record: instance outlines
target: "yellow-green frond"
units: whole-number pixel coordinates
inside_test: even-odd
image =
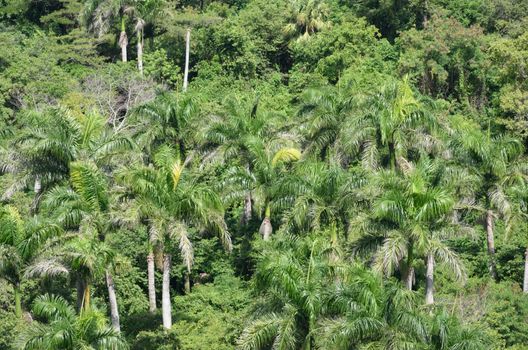
[[[301,151],[295,148],[283,148],[276,152],[272,160],[272,165],[274,168],[277,164],[282,163],[291,162],[299,160],[301,157]]]

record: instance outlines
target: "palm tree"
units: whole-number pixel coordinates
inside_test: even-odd
[[[144,31],[145,27],[153,21],[159,13],[160,9],[161,1],[159,0],[148,0],[144,1],[141,1],[130,4],[130,11],[131,15],[133,15],[136,22],[134,29],[135,29],[137,36],[137,65],[141,75],[143,75],[143,63],[144,41]]]
[[[223,209],[218,195],[208,186],[199,180],[198,175],[187,168],[190,158],[182,161],[178,152],[168,146],[161,146],[153,158],[154,165],[148,166],[139,166],[125,173],[122,177],[122,181],[130,188],[138,215],[137,220],[144,218],[149,222],[151,244],[163,253],[163,273],[162,304],[163,326],[168,329],[172,327],[170,292],[170,270],[172,257],[169,250],[174,241],[178,243],[183,261],[187,268],[186,291],[190,289],[189,277],[193,260],[193,250],[188,231],[190,227],[201,228],[217,233],[227,251],[232,249],[230,236],[223,218]]]
[[[276,114],[259,109],[260,99],[257,95],[255,100],[243,100],[237,97],[229,97],[225,99],[224,104],[225,112],[218,115],[212,115],[205,119],[206,123],[200,128],[197,137],[201,149],[208,164],[215,163],[225,164],[238,163],[250,173],[253,168],[253,160],[249,145],[256,139],[272,140],[276,142],[277,137],[284,139],[293,138],[277,128],[278,119]],[[236,191],[230,192],[230,199],[244,201],[244,207],[241,219],[242,224],[248,224],[252,217],[253,207],[252,193],[248,190],[235,195]]]
[[[0,275],[13,287],[15,302],[15,312],[18,317],[22,317],[21,288],[21,283],[24,278],[24,270],[33,263],[34,260],[46,243],[48,239],[59,236],[62,232],[59,226],[48,223],[37,217],[24,221],[16,208],[12,206],[7,205],[0,207]]]
[[[68,179],[70,174],[70,164],[76,160],[90,159],[99,166],[110,164],[113,158],[122,155],[123,151],[132,149],[134,145],[124,132],[115,132],[108,127],[104,118],[94,113],[78,118],[73,116],[66,108],[56,107],[35,115],[36,122],[30,126],[14,140],[9,152],[3,155],[0,166],[1,170],[15,175],[13,182],[3,195],[3,199],[8,199],[19,190],[35,185],[36,199],[34,204],[37,208],[41,195],[56,184]]]
[[[307,159],[296,163],[289,175],[279,182],[279,203],[286,208],[283,220],[286,227],[303,232],[322,229],[332,226],[347,229],[348,219],[354,215],[359,204],[363,202],[369,202],[365,198],[361,198],[358,188],[364,184],[366,178],[362,170],[352,168],[345,172],[341,167]]]
[[[462,324],[460,320],[451,314],[444,308],[437,308],[430,317],[429,322],[429,340],[431,345],[431,349],[437,349],[441,350],[446,349],[471,349],[480,350],[489,349],[492,345],[489,337],[482,328],[472,325]]]
[[[274,201],[279,199],[278,190],[278,185],[282,177],[285,173],[285,166],[300,159],[302,153],[296,148],[292,147],[272,148],[274,145],[267,144],[262,140],[255,137],[248,139],[246,144],[248,156],[251,161],[251,167],[249,168],[238,165],[233,166],[226,171],[225,176],[224,185],[229,196],[236,198],[241,198],[236,194],[243,193],[250,193],[251,199],[255,201],[256,206],[261,208],[264,212],[263,219],[259,231],[264,240],[269,240],[273,231],[271,220],[271,211]]]
[[[126,31],[126,21],[127,17],[131,12],[133,8],[133,2],[110,0],[90,0],[85,3],[84,13],[82,13],[83,19],[89,30],[99,37],[107,33],[116,19],[119,18],[120,24],[120,34],[118,44],[121,49],[121,56],[122,62],[127,62],[127,57],[128,37]]]
[[[457,279],[462,280],[465,274],[462,265],[457,256],[443,241],[450,229],[446,227],[447,218],[453,213],[455,201],[447,185],[450,181],[440,182],[441,175],[445,170],[440,161],[433,162],[424,157],[416,164],[405,162],[400,164],[403,171],[401,176],[391,171],[384,171],[379,173],[374,186],[378,187],[381,193],[374,201],[373,212],[375,219],[387,234],[383,235],[381,240],[377,241],[379,245],[375,257],[375,268],[388,274],[399,268],[403,284],[409,289],[412,289],[414,276],[414,262],[417,255],[426,258],[427,270],[427,302],[432,302],[432,277],[435,259],[449,266]],[[372,240],[376,240],[380,237],[368,235],[356,241],[356,249],[362,250],[364,243],[372,245]]]
[[[401,81],[390,81],[382,87],[367,93],[358,93],[353,86],[347,85],[308,91],[304,96],[299,112],[305,119],[303,128],[307,141],[307,150],[311,153],[319,155],[324,159],[331,159],[344,165],[359,161],[364,167],[375,169],[382,165],[386,165],[394,170],[398,167],[399,158],[407,158],[409,150],[426,148],[421,145],[431,147],[436,141],[431,135],[436,128],[437,121],[431,113],[425,113],[423,104],[415,96],[406,77]]]
[[[505,189],[505,195],[511,206],[510,212],[511,214],[507,223],[506,238],[512,233],[510,231],[517,233],[517,229],[524,227],[528,216],[528,170],[526,167],[526,160],[525,160],[519,164],[521,166],[511,169],[512,173],[510,176],[510,184]],[[528,293],[528,245],[525,250],[524,257],[525,261],[524,266],[523,293]]]
[[[49,250],[41,254],[35,262],[26,269],[25,276],[32,277],[43,277],[48,278],[58,275],[74,275],[77,279],[77,307],[79,313],[83,313],[92,311],[91,297],[93,283],[98,279],[105,277],[105,273],[115,257],[115,253],[103,242],[99,241],[97,237],[88,235],[86,232],[83,236],[75,234],[67,236],[59,243],[50,246]],[[117,311],[117,301],[113,300],[110,308],[113,328],[119,331],[119,319]],[[109,299],[115,298],[115,292],[110,290],[111,286],[107,286],[109,289]]]
[[[348,281],[339,283],[329,292],[330,300],[327,314],[320,322],[320,347],[336,349],[366,348],[381,349],[401,349],[422,348],[427,344],[428,340],[427,320],[418,308],[418,303],[414,292],[404,289],[390,281],[384,284],[378,276],[358,266],[352,270]]]
[[[292,23],[290,23],[284,28],[284,32],[291,37],[295,37],[297,41],[307,40],[310,36],[323,29],[329,27],[329,23],[326,19],[329,17],[330,11],[328,5],[322,0],[291,0],[290,4],[292,19]]]
[[[509,187],[524,182],[528,177],[528,170],[522,157],[524,149],[519,140],[506,136],[491,137],[490,132],[483,132],[478,125],[470,121],[458,118],[453,121],[454,126],[452,133],[452,149],[456,151],[455,155],[475,173],[479,174],[482,180],[481,187],[476,189],[479,202],[466,204],[466,208],[483,212],[485,217],[484,224],[486,232],[490,276],[495,280],[499,278],[496,267],[495,254],[494,220],[500,216],[506,221],[508,230],[511,224],[512,212],[512,204],[506,194]]]
[[[345,131],[350,123],[351,118],[358,112],[361,96],[351,93],[351,89],[339,85],[307,90],[302,96],[301,103],[298,113],[303,120],[301,131],[305,138],[305,143],[306,152],[320,157],[324,160],[335,159],[341,163],[350,163],[351,159],[356,154],[349,154],[343,148],[345,138],[350,135],[345,135]]]
[[[102,245],[107,235],[110,231],[110,213],[108,187],[104,174],[98,169],[95,163],[88,161],[77,161],[70,164],[70,181],[71,187],[56,187],[50,191],[45,201],[47,209],[51,211],[57,221],[65,228],[78,230],[82,237],[74,242],[81,248],[79,257],[65,255],[74,269],[81,272],[81,277],[83,293],[83,303],[85,311],[90,309],[90,283],[93,278],[97,277],[98,261],[102,264],[106,279],[108,291],[112,324],[116,330],[120,331],[119,315],[115,290],[111,270],[113,253]],[[87,265],[87,260],[92,262]]]
[[[147,155],[155,154],[158,148],[166,144],[177,144],[182,157],[186,157],[187,149],[191,146],[192,136],[188,127],[198,112],[197,103],[192,96],[180,94],[162,93],[152,101],[137,108],[132,115],[133,134],[136,142],[140,148],[144,150]]]
[[[188,149],[191,145],[192,136],[188,131],[187,125],[192,121],[197,112],[196,103],[194,99],[187,95],[175,95],[168,93],[164,93],[157,96],[155,100],[139,107],[135,110],[132,116],[132,123],[134,127],[133,133],[139,148],[145,150],[146,159],[145,160],[147,164],[152,163],[151,155],[155,154],[159,148],[167,144],[177,144],[180,155],[184,158]],[[153,238],[149,239],[149,252],[147,256],[147,267],[149,306],[150,312],[155,312],[156,308],[156,293],[154,280],[155,276],[155,253],[156,247],[152,245]],[[123,217],[118,221],[134,225],[138,223],[133,220],[130,223],[130,218],[134,217],[133,212],[131,216],[126,205],[123,211],[127,217]]]
[[[274,348],[287,349],[309,349],[314,346],[317,336],[317,322],[323,311],[328,283],[332,282],[340,270],[326,258],[331,249],[324,237],[315,238],[311,237],[301,238],[285,235],[279,236],[272,242],[273,246],[267,247],[264,251],[258,263],[255,278],[255,284],[260,300],[255,307],[254,317],[243,331],[238,341],[238,349],[250,350]]]
[[[33,314],[43,321],[42,323],[34,321],[31,326],[26,328],[18,340],[19,348],[26,350],[65,350],[88,349],[128,349],[127,344],[113,328],[107,326],[103,315],[96,311],[90,311],[77,316],[74,309],[62,297],[45,294],[36,298],[32,307]]]

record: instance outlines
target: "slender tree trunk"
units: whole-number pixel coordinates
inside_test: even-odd
[[[491,210],[486,211],[486,224],[487,242],[487,246],[489,258],[489,269],[491,277],[496,281],[498,280],[498,276],[496,268],[495,257],[495,245],[494,241],[493,222],[493,214]]]
[[[188,84],[189,61],[190,47],[190,28],[188,28],[186,32],[186,44],[185,61],[184,74],[183,89],[184,93],[187,90]]]
[[[191,292],[191,288],[190,273],[191,272],[187,271],[185,273],[185,293],[188,294]]]
[[[111,274],[108,270],[105,272],[106,276],[106,281],[108,290],[110,309],[111,322],[114,329],[118,332],[120,332],[120,322],[118,308],[117,299],[115,289],[115,285]]]
[[[408,252],[407,261],[405,265],[404,283],[407,289],[412,290],[414,278],[413,255],[413,243],[410,243],[408,248]]]
[[[523,291],[524,293],[528,293],[528,248],[527,246],[525,253],[525,263],[524,272]]]
[[[42,186],[41,185],[41,181],[40,177],[37,176],[35,179],[34,186],[34,192],[36,195],[40,194]]]
[[[121,54],[122,62],[127,62],[127,51],[128,39],[126,31],[125,20],[125,19],[124,15],[121,19],[121,31],[119,41],[118,43],[121,48]]]
[[[172,316],[170,294],[170,277],[171,261],[171,257],[169,254],[165,254],[163,258],[163,270],[162,293],[162,309],[163,327],[166,329],[170,329],[172,326]]]
[[[14,289],[15,309],[15,315],[20,318],[21,316],[22,318],[21,296],[20,283],[16,283],[13,287]]]
[[[81,278],[77,278],[76,285],[77,298],[76,303],[76,307],[77,311],[79,314],[81,313],[83,308],[84,290],[84,283],[82,279]]]
[[[405,275],[405,286],[408,290],[412,290],[413,286],[414,278],[414,266],[413,268],[412,266],[407,268],[407,271]]]
[[[139,28],[138,27],[137,34],[137,51],[138,71],[139,69],[141,75],[143,76],[143,29]]]
[[[426,296],[425,294],[426,305],[430,305],[434,303],[434,263],[435,265],[434,257],[432,252],[427,253],[426,262]]]
[[[259,229],[260,234],[262,234],[264,240],[266,241],[270,239],[272,234],[273,230],[270,219],[270,205],[268,202],[266,205],[265,213],[265,217]]]
[[[427,0],[424,0],[423,3],[423,16],[422,23],[423,29],[426,29],[428,25],[429,20],[428,17],[428,4]]]
[[[252,215],[252,203],[251,192],[248,191],[245,198],[244,203],[244,210],[241,221],[242,225],[246,225],[250,222]]]
[[[82,306],[82,310],[85,311],[89,311],[91,308],[91,289],[90,282],[86,281],[84,281],[84,288]]]
[[[390,142],[388,143],[389,155],[390,170],[395,171],[397,166],[395,151],[395,146],[393,142]]]
[[[147,257],[147,267],[148,287],[149,307],[149,311],[153,314],[156,310],[156,301],[155,278],[155,273],[154,254],[152,248],[151,248]]]
[[[34,193],[35,195],[32,203],[30,209],[30,213],[33,215],[37,212],[42,194],[42,187],[41,178],[37,175],[34,182]]]

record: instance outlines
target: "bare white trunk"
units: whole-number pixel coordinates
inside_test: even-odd
[[[184,93],[187,89],[188,85],[188,80],[189,62],[190,42],[190,28],[188,28],[186,32],[186,44],[185,61],[184,74],[183,89]]]
[[[246,225],[250,222],[252,215],[252,201],[251,192],[248,191],[245,198],[244,205],[244,209],[241,220],[242,225]]]
[[[270,240],[273,230],[271,222],[269,217],[265,217],[261,224],[260,228],[259,229],[260,234],[262,235],[264,240],[266,241]]]
[[[434,263],[435,265],[434,257],[432,253],[428,253],[426,260],[426,293],[425,297],[426,301],[426,305],[430,305],[434,303]]]
[[[42,186],[41,185],[41,181],[40,177],[36,177],[35,179],[34,186],[34,190],[35,194],[39,194],[41,191]]]
[[[162,293],[162,311],[163,327],[166,329],[170,329],[172,326],[171,302],[170,297],[170,279],[171,259],[171,255],[165,254],[163,258],[163,270]]]
[[[137,52],[138,68],[140,72],[141,75],[143,75],[143,32],[142,30],[138,30],[138,35]]]
[[[489,269],[491,277],[495,280],[499,279],[498,278],[495,261],[495,246],[494,242],[493,219],[493,214],[491,210],[486,211],[486,224],[487,242],[487,246],[489,258]]]
[[[524,293],[528,293],[528,248],[527,246],[525,253],[525,261],[524,272],[523,291]]]
[[[119,41],[119,45],[121,48],[121,54],[122,62],[127,62],[127,51],[128,39],[127,35],[125,31],[121,31]]]
[[[185,293],[188,294],[191,292],[191,287],[190,274],[187,270],[185,273],[185,282],[184,280]]]
[[[405,276],[405,285],[408,290],[412,290],[412,289],[414,282],[414,268],[412,267],[410,268],[409,268],[406,275]]]
[[[153,313],[156,311],[156,301],[155,278],[155,272],[154,255],[152,251],[147,255],[147,267],[148,287],[149,307],[149,311]]]
[[[110,312],[111,322],[114,329],[118,332],[120,332],[120,321],[119,317],[117,299],[116,295],[114,282],[112,276],[110,272],[106,271],[106,280],[108,291],[110,308]]]

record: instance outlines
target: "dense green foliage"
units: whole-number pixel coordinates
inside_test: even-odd
[[[0,283],[0,349],[244,349],[421,349],[425,350],[528,349],[528,2],[524,0],[86,0],[0,0]]]

